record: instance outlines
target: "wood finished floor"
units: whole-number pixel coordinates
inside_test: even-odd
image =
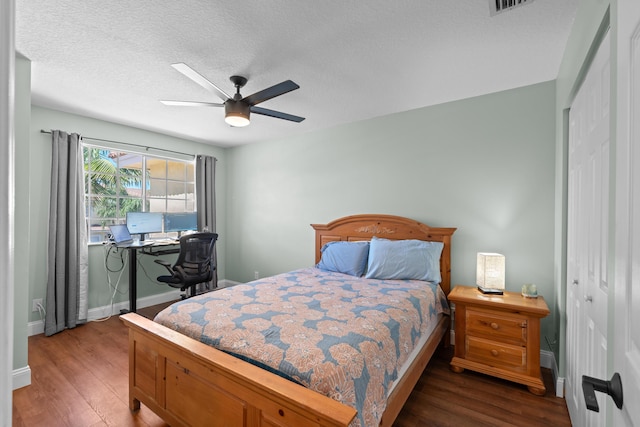
[[[29,364],[32,375],[32,384],[13,392],[13,426],[81,426],[141,426],[158,427],[167,425],[143,405],[140,411],[132,414],[129,410],[127,399],[128,379],[127,330],[116,316],[104,322],[93,322],[48,338],[43,335],[29,337]],[[571,426],[564,399],[554,397],[551,371],[544,370],[543,377],[548,391],[544,397],[533,396],[524,386],[468,371],[458,374],[451,372],[447,366],[453,352],[449,349],[440,349],[427,367],[395,423],[399,427],[436,426]],[[155,309],[149,309],[140,314],[151,315]]]

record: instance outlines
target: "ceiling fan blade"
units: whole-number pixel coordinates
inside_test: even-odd
[[[284,94],[294,90],[298,89],[300,86],[290,80],[288,80],[270,87],[255,93],[244,98],[243,101],[247,102],[249,105],[253,106],[270,99]]]
[[[220,103],[201,102],[191,101],[182,101],[164,100],[159,101],[165,105],[174,106],[197,106],[202,107],[200,106],[209,107],[224,107],[224,104]]]
[[[305,118],[273,110],[263,108],[254,106],[250,106],[250,110],[252,113],[259,114],[276,118],[292,121],[297,123],[302,122]]]
[[[231,98],[226,92],[219,88],[203,76],[184,63],[176,63],[171,65],[172,67],[181,73],[206,89],[214,93],[224,101]]]

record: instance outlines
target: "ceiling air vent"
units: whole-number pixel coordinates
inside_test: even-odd
[[[535,0],[489,0],[490,11],[490,15],[493,16],[497,15],[497,14],[511,10],[516,7],[532,3]]]

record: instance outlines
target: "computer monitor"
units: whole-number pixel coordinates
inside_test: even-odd
[[[163,213],[159,212],[128,212],[126,215],[126,222],[128,230],[132,234],[139,234],[141,242],[145,239],[145,235],[151,233],[158,233],[162,232],[163,226]]]
[[[171,213],[168,212],[164,214],[164,232],[178,232],[179,234],[184,231],[188,231],[197,230],[197,212]]]

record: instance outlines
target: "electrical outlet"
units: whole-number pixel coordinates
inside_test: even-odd
[[[43,299],[39,298],[37,299],[33,299],[32,304],[32,312],[37,312],[39,311],[38,306],[43,306]]]
[[[254,279],[259,279],[259,273],[260,272],[256,271],[254,273]]]

